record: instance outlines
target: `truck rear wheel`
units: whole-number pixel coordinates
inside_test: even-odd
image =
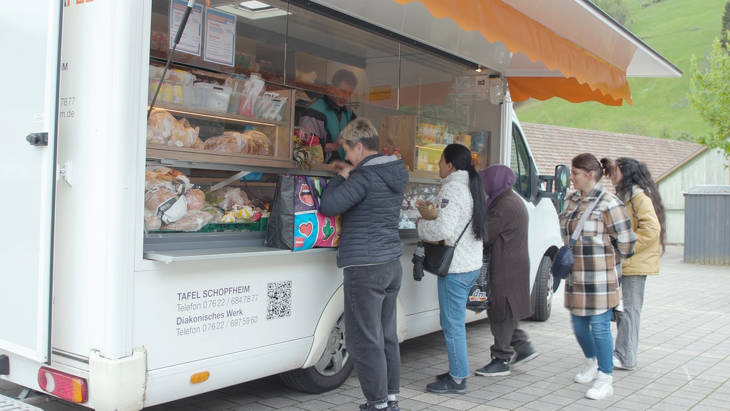
[[[542,258],[539,266],[532,294],[532,300],[533,314],[531,319],[535,321],[545,321],[549,319],[551,312],[553,293],[553,278],[551,271],[552,259],[547,255]]]
[[[338,320],[329,335],[326,348],[318,362],[314,366],[304,369],[297,369],[280,374],[281,380],[288,386],[293,389],[304,392],[318,394],[332,390],[342,385],[352,372],[354,365],[345,344],[345,324],[343,315]]]

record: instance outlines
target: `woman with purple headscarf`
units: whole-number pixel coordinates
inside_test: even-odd
[[[538,355],[532,345],[526,332],[518,328],[520,320],[531,315],[529,280],[529,256],[527,247],[528,219],[527,211],[522,199],[511,190],[516,180],[515,174],[509,167],[502,165],[493,165],[479,172],[487,197],[487,239],[484,243],[484,253],[490,253],[491,259],[489,270],[490,302],[488,313],[491,331],[494,337],[494,343],[491,347],[491,362],[484,367],[476,370],[476,375],[489,376],[502,376],[510,374],[510,361],[514,364],[529,361]]]

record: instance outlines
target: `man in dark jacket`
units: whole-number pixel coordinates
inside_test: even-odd
[[[490,291],[488,315],[494,340],[491,350],[492,361],[484,367],[476,370],[476,375],[489,376],[502,376],[510,374],[510,360],[515,364],[531,360],[538,355],[532,346],[527,333],[519,328],[519,320],[531,315],[529,280],[529,271],[530,267],[527,238],[528,232],[528,214],[522,199],[511,190],[516,178],[511,169],[503,165],[493,165],[479,172],[487,195],[487,240],[485,244],[485,252],[490,252]]]
[[[395,156],[378,155],[378,133],[369,120],[360,118],[351,122],[340,135],[349,165],[341,161],[334,164],[339,173],[327,185],[320,202],[320,212],[326,215],[342,214],[342,228],[337,259],[338,267],[344,267],[346,346],[355,363],[360,384],[367,401],[360,409],[398,409],[396,395],[399,391],[400,361],[396,321],[396,300],[401,285],[402,269],[399,261],[402,251],[398,228],[400,208],[408,180],[408,174],[402,161]]]

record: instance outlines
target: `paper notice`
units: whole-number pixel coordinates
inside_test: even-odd
[[[175,51],[180,51],[197,56],[201,56],[202,28],[202,6],[195,5],[191,12],[182,36],[178,45]],[[182,20],[183,15],[187,6],[187,2],[183,0],[173,0],[171,3],[170,17],[169,46],[171,50],[174,45],[174,40],[179,26]]]
[[[205,35],[204,60],[206,61],[233,67],[234,65],[236,25],[236,16],[213,9],[207,9],[205,19]]]

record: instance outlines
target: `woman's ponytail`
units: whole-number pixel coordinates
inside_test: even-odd
[[[474,235],[477,240],[482,240],[486,238],[486,198],[482,183],[481,178],[472,163],[471,151],[466,147],[460,144],[449,144],[445,149],[443,155],[446,162],[452,164],[456,170],[463,170],[468,172],[469,180],[469,188],[473,202],[472,220],[471,224]]]

